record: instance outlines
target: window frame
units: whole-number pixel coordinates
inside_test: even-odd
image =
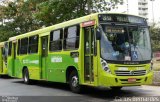
[[[39,35],[37,34],[38,35],[33,35],[28,37],[28,54],[38,54],[39,50]],[[34,46],[32,45],[37,45],[37,51],[35,52],[30,52],[30,46]],[[30,41],[31,43],[30,38],[34,37],[37,36],[37,43],[36,44],[30,43]]]
[[[81,30],[80,24],[76,24],[74,25],[68,26],[64,28],[63,35],[63,50],[66,51],[74,50],[78,50],[80,46],[80,28]],[[75,44],[78,43],[78,47],[76,49],[76,45],[75,48],[69,48],[71,49],[66,48],[67,43],[68,42],[64,40],[71,39],[73,38],[76,38],[76,40]],[[68,28],[73,27],[75,26],[76,28],[76,37],[67,38],[68,34]],[[78,41],[77,43],[77,39],[78,37]],[[78,35],[78,36],[77,37],[77,35]]]
[[[63,28],[60,28],[60,29],[55,29],[55,30],[53,30],[50,32],[50,36],[49,36],[49,52],[59,52],[63,50],[63,38],[64,38],[64,29]],[[61,41],[61,49],[60,50],[56,49],[56,50],[51,50],[51,43],[55,42],[55,41]],[[51,37],[52,37],[52,39],[53,39],[54,33],[53,32],[55,32],[55,31],[60,31],[60,39],[54,41],[53,40],[51,41]],[[53,35],[51,36],[51,35]]]
[[[17,55],[21,55],[20,52],[21,43],[21,39],[18,39],[18,43],[17,50]]]
[[[17,52],[18,50],[18,55],[27,55],[28,54],[29,44],[29,38],[27,37],[25,37],[18,40],[18,49]],[[21,50],[22,52],[21,48],[22,50],[22,41],[23,39],[27,39],[27,46],[26,44],[27,48],[26,46],[27,50],[26,53],[22,53]],[[20,47],[19,44],[19,40],[20,42]]]
[[[8,44],[8,56],[11,56],[12,54],[12,49],[13,45],[12,47],[12,41],[9,41]],[[11,47],[10,45],[11,43]]]

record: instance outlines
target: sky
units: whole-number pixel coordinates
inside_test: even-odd
[[[160,0],[155,0],[153,3],[154,16],[155,22],[160,22]],[[152,2],[149,0],[148,4],[149,2],[149,12],[148,10],[149,13],[149,17],[151,21],[153,19],[152,12]]]
[[[153,11],[155,12],[152,13],[152,1],[148,0],[147,0],[148,2],[148,20],[149,22],[153,22],[153,13],[154,13],[154,22],[156,23],[160,22],[160,0],[154,0],[153,5]],[[137,15],[138,13],[136,9],[137,8],[133,8],[138,6],[138,0],[128,0],[128,4],[129,4],[128,7],[132,14],[133,14]],[[127,5],[125,3],[122,5],[118,5],[118,9],[115,9],[110,12],[121,12],[126,13],[127,9]],[[127,1],[127,0],[123,0],[126,1]]]

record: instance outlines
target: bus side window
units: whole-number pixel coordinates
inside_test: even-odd
[[[4,53],[3,58],[4,62],[5,60],[5,65],[7,65],[7,60],[9,47],[8,46],[8,42],[5,42],[3,50]]]
[[[64,49],[75,49],[79,48],[79,39],[80,31],[79,24],[78,26],[74,26],[66,28],[64,32]]]
[[[24,38],[22,39],[21,40],[20,53],[21,54],[27,54],[28,48],[28,38]]]
[[[60,30],[52,31],[50,34],[50,51],[53,51],[62,50],[62,42],[63,34],[63,30],[62,29]]]
[[[38,53],[38,39],[39,39],[38,35],[34,36],[29,37],[29,45],[28,52],[29,54],[34,53]]]
[[[19,56],[20,52],[20,45],[21,47],[20,38],[18,41],[18,46],[17,53]]]
[[[4,45],[4,50],[5,56],[8,56],[8,52],[9,48],[8,43],[7,41]]]
[[[12,42],[9,42],[9,47],[8,52],[8,56],[11,56],[12,44]]]

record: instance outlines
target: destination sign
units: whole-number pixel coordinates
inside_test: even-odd
[[[91,26],[95,24],[95,21],[92,20],[92,21],[83,22],[82,24],[82,28],[83,27]]]
[[[107,27],[105,32],[110,33],[124,33],[124,29],[120,27],[115,27],[117,28],[113,27],[115,28],[111,27]]]
[[[146,24],[146,20],[144,18],[135,16],[120,14],[101,14],[100,13],[99,18],[100,23],[104,22],[102,23],[107,22],[116,22],[131,23],[135,23]]]

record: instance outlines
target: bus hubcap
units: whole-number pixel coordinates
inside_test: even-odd
[[[78,86],[78,80],[77,76],[73,76],[72,79],[72,86],[74,87]]]
[[[24,79],[26,83],[28,80],[26,73]]]

